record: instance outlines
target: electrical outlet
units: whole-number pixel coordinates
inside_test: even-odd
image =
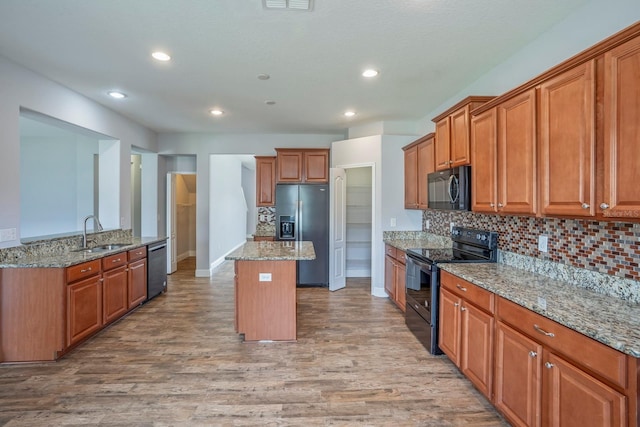
[[[454,222],[450,222],[450,232],[454,231],[453,230],[453,226],[454,228],[455,224]]]
[[[537,305],[541,308],[539,309],[546,310],[547,308],[547,303],[546,298],[539,296],[537,298],[538,303]]]
[[[538,244],[538,250],[542,252],[548,252],[548,236],[544,235],[540,235],[539,237]]]
[[[427,220],[425,222],[425,229],[428,230],[430,229],[430,222],[431,221]]]
[[[390,226],[392,227],[396,227],[396,218],[390,218]]]
[[[270,273],[259,273],[259,281],[262,282],[271,282],[272,280],[272,274]]]

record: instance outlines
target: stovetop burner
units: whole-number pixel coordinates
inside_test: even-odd
[[[464,227],[453,227],[451,234],[453,244],[451,248],[412,248],[406,250],[407,255],[412,256],[424,262],[431,263],[477,262],[495,262],[497,257],[497,233],[481,230],[462,228]]]

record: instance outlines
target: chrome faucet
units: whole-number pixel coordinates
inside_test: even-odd
[[[97,231],[101,231],[104,229],[103,228],[97,216],[95,215],[88,215],[88,216],[84,218],[83,239],[82,249],[87,248],[87,221],[91,218],[93,218],[97,227]]]

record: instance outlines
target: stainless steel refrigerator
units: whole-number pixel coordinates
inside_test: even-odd
[[[312,241],[317,259],[310,261],[297,261],[297,284],[301,286],[328,286],[329,272],[329,186],[325,184],[277,184],[276,189],[276,239],[284,241]]]

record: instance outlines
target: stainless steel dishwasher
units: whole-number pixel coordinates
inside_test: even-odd
[[[147,274],[147,301],[166,291],[167,287],[167,274],[166,270],[167,260],[166,240],[155,244],[148,245],[147,256],[148,257],[147,262],[148,269]]]

